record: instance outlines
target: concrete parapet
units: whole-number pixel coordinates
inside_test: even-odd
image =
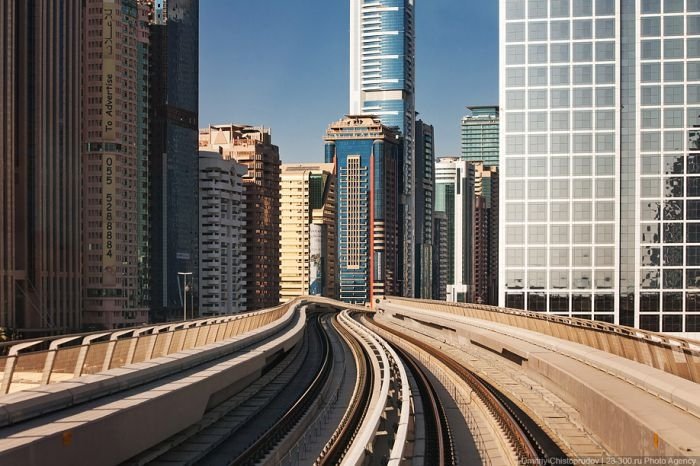
[[[593,348],[584,342],[575,342],[532,330],[491,320],[445,312],[419,304],[412,306],[405,301],[398,303],[392,300],[380,304],[381,312],[396,324],[419,330],[425,336],[454,346],[475,345],[499,355],[511,362],[527,376],[540,383],[576,410],[584,426],[604,442],[609,450],[617,455],[634,456],[697,456],[700,449],[700,391],[698,383],[613,353]]]
[[[196,350],[189,350],[74,380],[4,397],[0,409],[0,416],[8,426],[0,431],[0,464],[44,465],[48,457],[54,465],[73,465],[117,464],[162,441],[193,424],[201,418],[213,397],[223,391],[231,393],[241,389],[259,375],[276,353],[290,350],[302,337],[305,325],[305,313],[295,305],[290,307],[282,318],[258,327],[256,332],[231,338],[227,341],[213,343]],[[75,407],[46,416],[46,412],[70,406]]]
[[[427,311],[435,311],[459,316],[468,317],[524,329],[587,346],[631,360],[695,382],[700,383],[700,345],[695,341],[647,331],[601,322],[537,312],[466,303],[448,303],[443,301],[417,300],[405,298],[390,297],[378,305],[380,310],[384,304],[394,304],[418,307]]]

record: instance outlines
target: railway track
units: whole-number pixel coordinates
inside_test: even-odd
[[[355,437],[367,411],[371,392],[374,381],[374,373],[369,369],[370,365],[369,355],[351,333],[338,323],[337,317],[334,317],[333,322],[335,328],[350,347],[357,365],[357,379],[355,388],[349,408],[338,427],[324,448],[321,454],[315,461],[313,465],[326,466],[340,464],[341,461]]]
[[[456,465],[453,442],[449,424],[442,404],[435,389],[416,359],[397,345],[392,344],[392,346],[402,359],[412,374],[418,387],[423,404],[425,415],[425,451],[424,456],[425,464],[440,466],[451,466]]]
[[[422,341],[379,323],[370,318],[372,325],[410,343],[425,352],[438,359],[443,363],[473,390],[499,424],[512,446],[519,461],[533,463],[539,460],[555,458],[566,458],[565,454],[532,419],[504,395],[477,375],[446,354],[427,344]]]
[[[296,419],[300,419],[315,397],[311,392],[328,378],[328,372],[332,362],[332,346],[329,342],[329,337],[321,327],[320,315],[307,317],[308,330],[302,342],[288,354],[272,355],[260,378],[227,400],[207,411],[201,421],[173,437],[132,459],[128,464],[252,464],[261,457],[294,427]],[[278,405],[286,402],[288,407]]]
[[[322,330],[320,324],[321,316],[317,316],[317,328],[321,337],[322,347],[322,365],[316,376],[301,396],[284,414],[279,420],[234,460],[230,461],[229,464],[239,466],[255,465],[277,446],[280,441],[294,429],[297,424],[301,421],[315,401],[320,397],[331,373],[333,361],[333,349],[328,334]]]
[[[135,460],[134,464],[153,463],[252,465],[257,464],[275,464],[279,461],[294,463],[289,448],[298,448],[299,443],[309,446],[306,429],[312,425],[319,430],[319,415],[329,407],[338,389],[336,384],[331,383],[331,376],[334,372],[336,346],[342,341],[348,347],[356,366],[357,376],[350,380],[355,389],[350,388],[344,404],[348,409],[328,427],[330,439],[322,450],[323,442],[318,444],[319,457],[314,464],[332,465],[341,463],[349,451],[353,451],[353,444],[364,431],[371,400],[376,399],[376,390],[382,376],[376,373],[377,349],[370,346],[353,330],[339,323],[337,317],[322,312],[308,318],[308,330],[303,344],[296,349],[296,364],[289,358],[284,359],[285,363],[278,365],[270,364],[269,375],[262,375],[267,382],[256,382],[239,394],[221,405],[217,419],[209,422],[203,429],[194,428],[177,435],[180,439],[170,439],[161,446]],[[316,453],[307,459],[310,464]]]

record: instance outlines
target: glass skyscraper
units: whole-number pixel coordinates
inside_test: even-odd
[[[501,305],[619,323],[650,330],[695,332],[700,330],[700,147],[698,140],[700,121],[700,0],[500,0],[501,98],[504,123],[501,133],[503,184],[500,254],[501,261],[499,301]]]
[[[415,221],[416,225],[415,240],[415,260],[414,264],[416,277],[415,298],[431,299],[433,294],[433,280],[432,276],[433,268],[433,217],[435,176],[434,169],[435,165],[434,150],[434,127],[418,119],[416,123],[416,200]]]
[[[403,203],[400,214],[403,245],[402,252],[403,271],[402,286],[404,295],[413,296],[415,289],[414,253],[416,221],[414,214],[416,206],[415,188],[416,170],[414,162],[415,146],[415,100],[414,96],[415,78],[415,47],[414,0],[350,0],[350,113],[354,115],[367,114],[379,117],[383,125],[398,128],[403,135],[404,145],[401,163],[403,169],[401,186]]]
[[[462,157],[466,160],[476,162],[482,161],[487,166],[498,166],[499,156],[499,107],[495,106],[469,106],[470,115],[464,116],[461,123],[461,147]]]
[[[155,314],[153,318],[158,319],[178,314],[183,305],[183,283],[177,272],[192,272],[192,282],[198,284],[198,176],[198,124],[199,2],[195,0],[158,0],[151,6],[151,58],[152,114],[150,180],[152,194],[150,203],[151,239],[150,250],[146,250],[144,256],[150,257],[152,280],[151,307]],[[195,284],[194,295],[199,294]]]
[[[325,163],[334,163],[337,176],[337,259],[339,299],[345,302],[359,304],[373,303],[382,296],[399,294],[399,279],[397,275],[400,243],[398,222],[399,188],[398,183],[401,142],[397,132],[381,124],[377,118],[366,116],[349,116],[329,126],[325,139]]]

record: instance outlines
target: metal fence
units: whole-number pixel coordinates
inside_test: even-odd
[[[536,312],[465,303],[447,303],[443,301],[422,300],[393,297],[387,297],[386,302],[413,306],[420,305],[421,309],[448,313],[488,321],[532,331],[584,345],[653,367],[700,384],[700,345],[690,340],[642,330],[601,322]]]
[[[250,313],[105,332],[40,339],[15,343],[10,345],[6,356],[0,357],[0,395],[63,381],[153,359],[185,350],[201,347],[258,329],[284,316],[291,306],[298,304],[298,299],[277,307]]]

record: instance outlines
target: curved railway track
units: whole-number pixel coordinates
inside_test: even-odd
[[[357,373],[358,379],[349,409],[343,419],[314,465],[325,466],[340,464],[364,419],[367,409],[374,381],[374,375],[370,369],[371,365],[369,357],[362,346],[351,333],[339,324],[336,315],[333,319],[334,326],[341,336],[351,348],[357,364]]]
[[[520,462],[532,462],[538,460],[553,458],[566,458],[565,454],[529,416],[521,410],[501,392],[451,357],[420,340],[379,323],[371,317],[371,324],[410,343],[441,361],[462,380],[468,384],[481,400],[504,431],[506,436],[511,443]]]
[[[317,316],[317,328],[321,337],[322,347],[322,365],[316,376],[301,396],[284,414],[279,420],[234,460],[228,464],[243,466],[253,465],[262,459],[299,423],[317,398],[322,395],[323,389],[331,373],[333,361],[333,349],[329,337],[320,324],[321,316]]]
[[[425,464],[440,466],[454,466],[456,462],[452,437],[444,408],[435,389],[425,373],[413,356],[396,345],[391,345],[407,366],[413,376],[421,396],[423,404],[425,424]]]

